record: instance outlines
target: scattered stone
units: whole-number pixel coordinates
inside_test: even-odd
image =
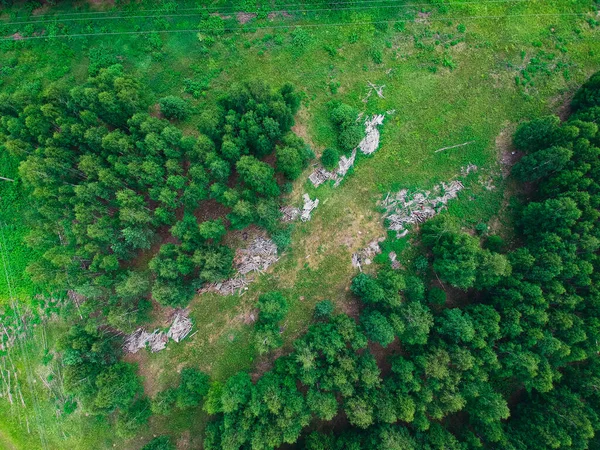
[[[241,12],[236,13],[236,17],[239,23],[243,25],[247,23],[258,16],[257,15],[256,13]]]
[[[302,221],[309,221],[311,218],[311,214],[313,210],[317,207],[319,203],[319,199],[317,197],[314,201],[310,199],[309,195],[306,193],[303,195],[303,199],[304,203],[301,218]]]
[[[277,257],[277,246],[272,240],[262,237],[258,237],[252,242],[248,248],[239,250],[234,261],[238,273],[245,275],[251,272],[263,272],[280,258]]]
[[[341,156],[336,173],[334,186],[337,187],[345,176],[349,170],[354,164],[356,158],[357,152],[356,147],[352,152],[349,158],[344,155]]]
[[[404,236],[408,233],[407,226],[413,224],[420,223],[438,214],[441,210],[445,208],[448,201],[457,197],[460,190],[464,189],[464,185],[458,180],[454,180],[448,183],[441,183],[433,188],[431,191],[418,191],[410,194],[406,188],[394,195],[388,194],[386,198],[380,204],[385,210],[384,215],[388,223],[388,229],[396,231],[398,239]]]
[[[401,267],[401,265],[399,261],[397,261],[397,254],[393,251],[391,251],[388,255],[388,256],[390,260],[392,269],[397,270]]]

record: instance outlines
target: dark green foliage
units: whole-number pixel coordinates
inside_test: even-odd
[[[361,315],[361,322],[367,336],[370,340],[380,343],[383,347],[387,347],[395,338],[394,329],[384,315],[377,311],[369,311]]]
[[[521,124],[518,128],[513,139],[515,146],[520,150],[527,152],[534,151],[550,147],[555,141],[559,129],[560,119],[555,116],[547,116]]]
[[[332,148],[326,148],[323,152],[321,156],[321,161],[324,167],[328,170],[332,170],[338,167],[340,157],[339,153],[336,149]]]
[[[194,368],[184,368],[180,375],[181,379],[179,389],[178,387],[175,405],[181,409],[198,406],[207,393],[209,388],[209,377],[204,373]]]
[[[154,438],[144,446],[141,450],[175,450],[176,447],[172,443],[168,436],[159,436]]]
[[[290,178],[296,177],[313,156],[302,140],[289,133],[300,99],[289,84],[276,93],[263,83],[234,86],[221,100],[217,109],[202,111],[201,128],[207,132],[197,138],[186,136],[175,126],[147,114],[148,103],[142,86],[119,65],[106,67],[110,52],[99,48],[92,51],[96,66],[90,68],[92,75],[86,82],[69,90],[63,85],[51,85],[44,91],[39,90],[25,101],[16,94],[0,121],[0,133],[13,157],[21,160],[20,173],[36,211],[35,228],[28,240],[42,254],[27,268],[32,278],[52,289],[94,290],[96,300],[102,301],[108,322],[113,327],[129,331],[135,325],[137,303],[149,294],[163,305],[184,306],[203,283],[222,280],[231,273],[233,253],[219,243],[227,228],[220,219],[199,224],[195,214],[202,201],[211,197],[231,208],[231,226],[240,228],[254,222],[272,232],[278,228],[279,205],[274,199],[280,192],[272,167],[252,156],[261,157],[274,152],[277,143],[281,144],[279,168]],[[164,116],[183,121],[191,110],[184,99],[168,96],[159,101]],[[142,252],[153,254],[148,271],[132,271],[130,262]],[[156,253],[149,250],[166,227],[173,238]]]
[[[571,103],[571,106],[574,112],[579,112],[583,110],[600,107],[600,73],[596,73],[578,90]]]
[[[429,303],[433,304],[434,305],[443,305],[446,303],[446,299],[447,297],[445,291],[439,288],[433,287],[429,289],[428,298]]]
[[[364,127],[358,123],[358,111],[346,104],[340,103],[342,104],[333,105],[330,114],[330,119],[335,126],[338,132],[338,144],[341,150],[346,153],[352,151],[360,142],[364,136]]]
[[[187,102],[183,99],[179,97],[173,96],[162,97],[159,101],[160,109],[163,116],[169,119],[178,120],[182,120],[186,119],[189,115],[190,111],[190,107]]]
[[[278,196],[280,192],[274,177],[274,169],[265,163],[260,161],[252,156],[243,156],[236,164],[236,168],[243,183],[246,185],[252,190],[263,196],[272,197]]]
[[[271,292],[262,295],[259,299],[257,304],[259,311],[259,319],[256,325],[256,333],[255,340],[259,353],[265,353],[282,345],[282,340],[280,334],[279,324],[285,317],[289,307],[286,299],[280,292]]]
[[[519,181],[535,181],[548,176],[563,169],[570,160],[573,153],[568,149],[560,147],[552,147],[544,150],[537,151],[524,157],[513,167],[512,173]]]
[[[333,303],[329,300],[322,300],[315,305],[314,316],[318,320],[322,319],[326,319],[330,317],[334,311],[334,307]]]
[[[146,423],[151,412],[148,400],[142,396],[143,388],[134,365],[119,361],[121,343],[106,331],[99,331],[95,323],[91,322],[85,326],[78,324],[73,326],[62,338],[59,344],[62,352],[64,387],[66,392],[75,396],[84,410],[90,413],[100,415],[112,415],[116,421],[117,431],[122,436],[130,436]]]
[[[446,215],[440,215],[424,224],[422,232],[423,242],[427,245],[431,245],[434,257],[433,268],[438,274],[441,280],[461,289],[466,289],[476,286],[480,288],[489,288],[494,286],[505,276],[509,275],[511,270],[510,264],[505,256],[482,249],[478,239],[466,233],[462,232],[450,217]]]
[[[277,170],[283,173],[288,179],[292,180],[296,179],[307,166],[310,160],[314,159],[315,156],[311,149],[298,137],[289,132],[283,139],[282,145],[277,146],[276,151],[277,163]]]

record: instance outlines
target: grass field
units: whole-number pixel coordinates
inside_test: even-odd
[[[177,369],[196,366],[221,380],[241,369],[264,370],[273,356],[260,357],[252,345],[253,326],[244,322],[261,292],[279,289],[289,298],[292,307],[284,325],[285,350],[308,325],[315,302],[331,298],[340,311],[357,312],[347,286],[355,272],[350,263],[351,253],[386,233],[377,203],[386,193],[404,188],[425,189],[460,175],[461,168],[471,163],[480,169],[465,180],[466,188],[448,209],[468,226],[483,222],[502,228],[496,214],[507,205],[501,158],[510,152],[510,132],[519,121],[542,113],[567,111],[570,94],[592,73],[600,68],[600,36],[595,25],[597,3],[588,0],[443,2],[443,6],[428,6],[424,3],[368,4],[352,3],[335,11],[299,11],[321,8],[317,6],[286,8],[275,5],[270,10],[285,10],[271,19],[265,9],[243,26],[234,12],[255,9],[255,4],[214,4],[228,31],[215,37],[195,31],[201,16],[183,11],[196,5],[180,3],[178,10],[149,14],[140,11],[153,7],[147,2],[128,7],[131,15],[151,17],[114,18],[114,13],[63,17],[82,20],[50,20],[35,14],[56,14],[58,9],[45,8],[31,16],[12,10],[5,14],[7,22],[37,22],[0,26],[3,36],[20,35],[1,42],[0,87],[9,91],[39,89],[52,80],[85,80],[90,62],[120,61],[148,85],[153,100],[171,93],[189,98],[198,108],[211,103],[232,83],[260,78],[275,86],[291,81],[305,96],[295,129],[318,153],[335,142],[334,131],[327,119],[328,102],[341,99],[367,114],[386,113],[380,149],[371,157],[360,156],[355,169],[338,188],[309,186],[305,174],[295,184],[288,200],[297,203],[305,191],[322,201],[309,222],[296,225],[290,248],[269,273],[263,275],[240,297],[203,294],[190,304],[196,335],[159,353],[134,355],[150,395],[175,382]],[[17,448],[38,448],[40,440],[33,424],[28,435],[25,412],[30,421],[41,420],[49,448],[111,448],[114,440],[107,425],[78,414],[54,420],[52,398],[38,382],[25,397],[39,396],[39,412],[28,403],[22,414],[12,414],[5,399],[0,399],[0,441]],[[26,209],[16,183],[0,182],[1,219],[4,223],[3,253],[10,255],[10,271],[16,293],[26,297],[35,291],[22,270],[35,253],[20,244],[27,230]],[[186,448],[198,448],[205,416],[199,411],[151,421],[151,430],[120,448],[138,448],[147,437],[167,430]],[[33,368],[40,367],[44,352],[35,343],[36,334],[15,359],[25,365],[25,354]],[[71,35],[100,33],[92,36],[24,40],[43,29],[60,35],[63,23]],[[14,163],[0,155],[1,176],[16,178]],[[71,13],[89,11],[89,4],[68,2],[59,7]],[[385,86],[382,99],[373,94],[364,102],[369,82]],[[400,259],[405,266],[410,266],[410,245],[391,239],[389,245],[408,249]],[[48,326],[48,346],[64,329],[64,324]],[[191,133],[197,132],[194,115],[182,126]],[[436,153],[436,149],[472,141],[469,145]],[[0,282],[0,300],[8,294],[4,278]],[[484,181],[490,179],[494,189],[485,189]],[[140,34],[103,34],[135,31]]]

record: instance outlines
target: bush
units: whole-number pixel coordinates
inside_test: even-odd
[[[260,313],[260,323],[276,323],[282,320],[288,312],[288,303],[287,301],[280,292],[268,292],[259,297],[258,306]]]
[[[515,146],[520,150],[526,152],[530,152],[550,147],[553,144],[559,129],[560,119],[555,116],[545,116],[520,125],[516,131],[513,140]]]
[[[328,170],[334,170],[338,165],[340,157],[339,153],[336,149],[332,148],[328,148],[323,151],[323,153],[321,157],[321,161],[324,167]]]
[[[314,314],[315,319],[325,319],[330,317],[334,310],[334,304],[329,300],[324,300],[319,302],[315,305]]]
[[[171,443],[169,436],[158,436],[146,444],[141,450],[175,450],[176,447]]]
[[[176,406],[181,409],[198,406],[209,390],[209,376],[206,374],[194,368],[186,368],[181,371],[181,380],[180,385],[177,391]]]
[[[378,311],[371,311],[361,314],[360,319],[366,334],[369,339],[378,343],[385,347],[392,343],[395,337],[394,329],[385,316]]]
[[[485,248],[489,249],[490,251],[499,253],[502,252],[505,246],[505,242],[503,238],[497,235],[491,235],[486,239],[485,244]]]
[[[173,120],[183,120],[187,118],[189,114],[189,106],[187,102],[183,99],[179,97],[173,96],[167,96],[159,100],[160,109],[162,114],[167,118]]]

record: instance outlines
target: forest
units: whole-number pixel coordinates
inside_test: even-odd
[[[181,2],[146,0],[138,2],[0,2],[0,253],[3,269],[0,291],[0,449],[264,449],[347,450],[591,449],[600,447],[600,89],[598,1],[550,1],[542,14],[538,2],[433,0],[424,3],[348,2]]]

